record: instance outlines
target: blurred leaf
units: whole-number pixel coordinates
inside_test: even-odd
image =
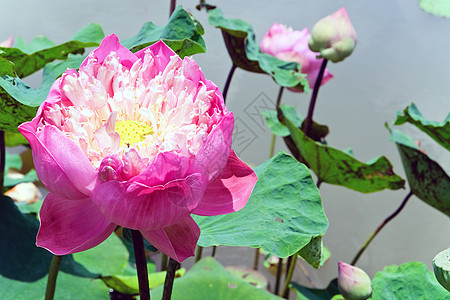
[[[267,290],[268,288],[268,284],[269,284],[267,279],[262,273],[252,269],[238,266],[229,266],[225,268],[230,274],[260,289]]]
[[[14,132],[5,132],[5,141],[6,147],[12,147],[20,145],[27,145],[28,143],[24,136],[22,134]]]
[[[126,294],[139,294],[139,286],[138,279],[137,275],[115,275],[113,276],[102,276],[101,280],[102,279],[106,285],[115,290],[121,293]],[[148,276],[150,289],[152,289],[165,283],[166,272],[165,271],[163,272],[151,273],[150,272]],[[181,277],[185,274],[186,270],[184,268],[178,269],[175,274],[175,278]]]
[[[26,174],[22,177],[14,177],[10,174],[4,177],[4,186],[7,187],[11,187],[17,185],[21,183],[30,182],[34,182],[39,180],[35,170],[33,169]]]
[[[450,178],[440,166],[438,163],[431,159],[424,153],[420,151],[412,138],[397,130],[392,130],[386,126],[391,133],[390,139],[395,142],[399,151],[411,191],[419,198],[425,202],[449,216],[450,216]]]
[[[33,214],[38,215],[43,203],[43,200],[41,200],[30,204],[26,202],[15,202],[15,204],[19,210],[22,214]]]
[[[397,112],[397,118],[394,123],[394,125],[401,125],[408,122],[414,125],[421,130],[427,134],[437,142],[450,151],[450,113],[447,117],[442,123],[437,122],[428,120],[423,117],[414,103],[412,103],[406,108],[402,111]]]
[[[72,300],[86,299],[93,300],[110,300],[109,289],[100,279],[83,278],[60,272],[59,273],[57,279],[57,286],[55,292],[55,299]],[[0,299],[16,299],[20,300],[37,299],[44,299],[47,282],[47,276],[32,282],[25,282],[13,280],[0,276],[0,286],[5,287],[0,289]]]
[[[176,53],[182,58],[188,56],[199,53],[204,53],[206,50],[206,46],[202,37],[203,31],[197,20],[195,20],[180,6],[178,6],[173,13],[166,26],[157,26],[151,22],[145,23],[137,35],[121,42],[124,46],[128,48],[133,52],[138,51],[156,42],[161,39]]]
[[[321,235],[316,237],[312,238],[310,242],[298,252],[298,255],[305,259],[305,261],[309,263],[312,266],[317,269],[324,264],[325,260],[325,257],[323,251],[323,244]]]
[[[228,272],[212,257],[206,257],[196,263],[186,275],[180,278],[175,279],[173,289],[172,300],[199,299],[230,300],[228,299],[238,300],[259,299],[257,300],[276,299],[282,299],[266,291],[253,286],[242,280],[235,277]],[[161,299],[163,290],[163,286],[159,286],[151,291],[151,299]]]
[[[0,48],[0,56],[8,61],[14,63],[14,68],[15,74],[11,74],[5,67],[9,69],[9,65],[0,60],[0,75],[14,75],[20,78],[25,77],[41,69],[48,63],[57,59],[62,60],[66,59],[69,53],[84,53],[84,48],[98,46],[104,35],[103,31],[100,25],[96,24],[91,24],[82,29],[73,36],[71,41],[58,45],[55,44],[45,37],[36,37],[30,45],[25,45],[20,38],[16,44],[21,48]]]
[[[293,62],[289,62],[281,60],[271,55],[261,52],[259,46],[256,41],[252,26],[243,20],[224,18],[220,8],[208,10],[209,22],[211,25],[221,29],[224,40],[230,56],[234,64],[238,67],[247,71],[259,73],[267,73],[281,86],[288,87],[292,87],[309,92],[309,86],[307,81],[305,75],[300,72],[301,68],[300,64]]]
[[[426,12],[434,15],[439,17],[443,17],[450,18],[450,2],[446,0],[420,0],[419,4],[422,9]]]
[[[255,169],[258,179],[252,194],[246,206],[239,211],[225,215],[205,217],[201,216],[193,216],[195,220],[202,230],[198,244],[204,247],[216,245],[258,247],[272,254],[282,257],[287,257],[296,253],[310,242],[311,238],[323,235],[328,227],[328,221],[324,213],[319,192],[307,168],[285,153],[279,152],[278,154]]]
[[[433,267],[436,278],[441,285],[447,290],[450,292],[450,247],[445,250],[444,250],[437,254],[433,260]]]
[[[337,283],[337,278],[332,280],[329,284],[326,289],[320,289],[305,287],[298,284],[292,281],[292,289],[296,290],[297,296],[297,300],[327,300],[331,299],[335,295],[341,294],[340,293]]]
[[[399,266],[394,265],[385,267],[383,271],[378,272],[375,276],[372,281],[373,294],[371,299],[376,300],[399,299],[422,299],[445,300],[449,300],[449,293],[444,288],[440,286],[432,272],[427,269],[426,265],[420,262],[409,262]]]
[[[331,184],[340,185],[364,193],[369,193],[387,189],[397,190],[404,187],[405,181],[393,172],[392,164],[383,156],[374,159],[366,163],[360,162],[352,156],[344,152],[315,141],[305,135],[303,131],[294,125],[288,116],[284,116],[283,124],[290,130],[291,136],[299,152],[307,165],[313,170],[320,180]]]
[[[119,237],[113,233],[102,243],[95,247],[85,251],[73,254],[74,260],[84,266],[88,270],[93,273],[98,273],[104,276],[109,275],[122,274],[128,262],[129,254],[126,248],[122,243]]]
[[[22,214],[14,204],[12,199],[3,195],[0,199],[0,276],[14,280],[30,282],[38,280],[47,275],[50,264],[52,254],[45,249],[36,247],[35,242],[39,224],[37,220],[34,216]],[[75,262],[70,254],[63,258],[61,265],[61,271],[80,276],[94,278],[98,276],[89,272],[83,267]],[[18,299],[16,298],[6,298],[0,297],[0,299]]]

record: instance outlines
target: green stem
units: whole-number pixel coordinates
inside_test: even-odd
[[[279,259],[277,270],[276,279],[274,294],[277,295],[279,295],[279,290],[281,278],[281,274],[283,262],[283,260],[280,256]]]
[[[3,195],[4,184],[4,180],[5,174],[7,170],[5,170],[5,161],[6,151],[5,140],[4,131],[0,131],[0,191]]]
[[[276,135],[274,134],[272,134],[272,138],[271,142],[269,158],[270,158],[274,155],[275,149],[276,139]],[[283,93],[284,89],[284,87],[280,86],[280,87],[277,99],[276,106],[276,107],[277,112],[280,106]]]
[[[175,276],[176,270],[178,270],[180,266],[180,263],[175,260],[171,258],[170,258],[165,279],[162,300],[170,300],[171,298],[173,288],[173,284]]]
[[[351,263],[351,265],[355,265],[364,251],[375,237],[383,228],[383,227],[399,214],[405,206],[408,201],[413,194],[411,190],[405,197],[404,199],[398,208],[388,217],[383,221],[369,237],[363,245]]]
[[[167,267],[168,257],[167,255],[163,253],[161,259],[161,271],[166,271]]]
[[[46,291],[45,296],[45,300],[53,300],[54,298],[55,290],[56,286],[56,282],[62,257],[63,256],[53,255],[53,257],[50,265],[47,283]]]
[[[176,0],[171,0],[170,3],[170,11],[169,18],[171,17],[176,7]]]
[[[197,249],[195,258],[195,262],[197,262],[201,259],[202,255],[202,253],[203,247],[197,245]]]
[[[260,248],[256,248],[255,251],[254,262],[253,266],[253,270],[258,270],[259,262],[259,260]]]
[[[312,118],[314,111],[316,101],[321,84],[328,60],[324,58],[321,67],[316,81],[314,87],[309,106],[308,113],[308,114],[305,120],[304,132],[308,137],[311,128],[312,122]]]
[[[142,300],[150,300],[150,293],[149,286],[147,265],[145,253],[143,237],[139,230],[131,230],[135,258],[138,278],[140,298]]]
[[[223,91],[224,104],[225,102],[226,104],[226,99],[228,91],[231,81],[232,78],[235,71],[237,67],[234,63],[233,64],[228,74],[225,85]]]
[[[293,274],[294,272],[297,259],[298,255],[296,254],[295,253],[292,257],[292,260],[288,270],[287,276],[285,281],[283,289],[281,294],[283,298],[288,299],[288,293],[289,285],[292,279]]]

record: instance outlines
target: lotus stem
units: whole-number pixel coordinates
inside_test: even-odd
[[[270,158],[274,155],[275,149],[276,139],[276,135],[274,134],[272,134],[272,138],[271,142],[269,158]],[[276,107],[277,112],[280,106],[283,93],[284,89],[284,87],[280,86],[280,87],[277,99],[276,106]]]
[[[254,259],[253,270],[258,270],[259,262],[259,260],[260,248],[256,248],[255,251],[255,255]]]
[[[168,257],[167,255],[163,253],[161,259],[161,271],[166,271],[167,267]]]
[[[214,257],[215,257],[217,248],[217,246],[213,246],[212,251],[212,252],[211,256]]]
[[[399,214],[405,206],[408,201],[413,194],[411,190],[405,197],[399,207],[389,216],[383,221],[369,237],[363,245],[351,263],[351,265],[355,265],[364,251],[375,237],[383,228],[383,227]]]
[[[47,283],[45,296],[45,300],[53,300],[54,298],[55,290],[56,286],[56,282],[62,257],[63,256],[53,255],[50,266],[49,271]]]
[[[279,258],[277,270],[276,279],[274,294],[277,295],[279,295],[279,290],[281,278],[282,267],[283,263],[283,260],[280,256]]]
[[[163,293],[162,300],[170,300],[171,298],[173,288],[173,284],[176,270],[180,268],[180,263],[175,260],[171,258],[170,258],[165,279],[164,288]]]
[[[147,263],[145,254],[144,243],[143,237],[139,230],[131,230],[135,258],[138,278],[140,298],[142,300],[150,300],[150,294],[148,276]]]
[[[170,9],[169,18],[171,17],[176,7],[176,0],[171,0],[170,3]]]
[[[308,137],[309,135],[312,123],[312,119],[316,102],[316,101],[321,84],[328,60],[324,58],[321,67],[316,81],[314,87],[310,102],[307,116],[305,120],[304,132]]]
[[[4,184],[4,180],[5,174],[7,170],[5,170],[5,159],[6,153],[5,138],[4,131],[0,131],[0,189],[1,187],[0,191],[3,195]]]
[[[289,287],[290,282],[291,282],[295,267],[298,256],[296,252],[295,254],[291,256],[292,258],[291,262],[289,266],[288,271],[284,285],[282,292],[282,294],[281,294],[283,298],[288,299],[288,295]]]
[[[223,91],[224,104],[225,102],[226,104],[226,99],[228,91],[231,81],[232,78],[235,71],[237,67],[234,63],[233,64],[228,74],[225,85]]]
[[[197,249],[195,258],[195,262],[197,262],[201,259],[202,255],[202,253],[203,247],[197,245]]]

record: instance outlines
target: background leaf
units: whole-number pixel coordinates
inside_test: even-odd
[[[437,281],[433,273],[427,269],[426,265],[420,262],[409,262],[399,266],[394,265],[383,268],[385,269],[377,273],[372,281],[373,292],[372,297],[373,300],[402,299],[424,299],[443,300],[448,299],[449,294]]]
[[[437,209],[449,216],[450,216],[450,178],[440,166],[438,163],[431,159],[424,153],[420,151],[412,138],[397,130],[391,130],[387,127],[391,132],[390,139],[395,142],[399,151],[401,158],[410,187],[413,193],[422,200]]]
[[[182,58],[191,55],[199,53],[204,53],[206,50],[206,46],[202,37],[203,31],[197,20],[195,20],[180,6],[178,6],[171,16],[167,25],[165,26],[158,26],[150,22],[144,24],[139,33],[135,36],[121,42],[124,46],[128,48],[133,52],[138,51],[156,42],[161,39],[176,53]]]
[[[264,290],[255,287],[242,280],[235,277],[228,272],[212,257],[206,257],[196,263],[186,275],[180,278],[175,279],[173,289],[172,300],[199,299],[229,300],[230,299],[237,300],[260,299],[258,300],[273,299],[282,299]],[[161,299],[163,287],[159,286],[151,291],[151,299]]]
[[[70,41],[59,45],[55,44],[45,37],[36,37],[30,45],[26,45],[20,38],[17,45],[21,48],[1,48],[0,56],[8,61],[12,62],[14,66],[15,75],[20,78],[25,77],[41,69],[48,63],[54,60],[62,60],[66,59],[69,53],[83,53],[85,48],[90,47],[98,46],[104,35],[103,31],[100,25],[96,24],[90,24],[75,34]],[[0,76],[5,74],[14,75],[9,72],[4,70],[4,65],[8,66],[4,63],[0,63]]]
[[[198,242],[200,246],[207,247],[215,245],[259,247],[272,254],[282,257],[286,257],[294,254],[307,245],[313,237],[322,236],[328,228],[328,221],[325,215],[318,190],[311,177],[309,170],[303,165],[299,163],[292,157],[284,153],[280,152],[271,159],[254,169],[258,176],[258,181],[246,206],[239,211],[231,214],[207,217],[199,216],[193,216],[202,231]]]
[[[340,185],[364,193],[370,193],[385,189],[389,189],[396,190],[404,187],[405,181],[400,177],[394,173],[391,163],[383,156],[374,159],[366,163],[361,162],[354,158],[352,155],[315,141],[304,134],[302,130],[295,126],[288,116],[283,113],[284,117],[283,123],[289,130],[292,138],[299,152],[306,163],[315,173],[320,180],[332,184]]]
[[[294,87],[309,93],[309,86],[305,74],[300,73],[301,67],[298,63],[283,61],[271,55],[261,52],[259,46],[256,41],[252,26],[243,20],[235,19],[230,19],[224,18],[220,9],[216,8],[208,11],[209,21],[211,25],[221,29],[227,49],[234,64],[240,68],[252,72],[269,74],[279,85],[287,87]]]
[[[298,284],[292,281],[292,289],[296,290],[297,296],[297,300],[327,300],[331,299],[335,295],[340,294],[340,292],[337,283],[337,278],[333,279],[325,289],[320,289],[305,287]]]
[[[394,125],[401,125],[408,122],[414,125],[421,130],[427,134],[437,142],[450,151],[450,113],[447,117],[442,123],[437,122],[428,120],[423,117],[414,103],[412,103],[406,108],[402,111],[397,112],[397,118],[394,123]]]
[[[446,0],[420,0],[419,4],[422,9],[426,12],[434,15],[439,17],[443,17],[450,18],[450,2]]]

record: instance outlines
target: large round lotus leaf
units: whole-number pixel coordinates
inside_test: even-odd
[[[433,265],[434,271],[436,278],[442,286],[450,292],[450,248],[447,249],[437,254],[433,260]]]
[[[221,300],[244,300],[255,299],[260,300],[283,299],[264,290],[258,288],[232,275],[212,257],[206,257],[195,264],[189,272],[181,278],[175,279],[173,289],[172,300],[204,300],[208,299]],[[163,290],[163,285],[151,290],[151,299],[161,299]]]
[[[259,179],[246,206],[239,211],[225,215],[205,217],[201,216],[193,216],[195,220],[201,229],[201,234],[198,242],[199,246],[208,247],[216,245],[258,247],[272,254],[282,257],[286,257],[294,254],[307,245],[313,238],[322,236],[327,231],[328,221],[324,212],[319,192],[307,167],[285,153],[280,153],[254,169]]]
[[[436,300],[449,300],[449,293],[444,288],[440,286],[433,273],[427,269],[426,265],[420,262],[409,262],[399,266],[394,265],[383,268],[385,269],[377,273],[372,281],[373,292],[372,297],[373,300],[389,300],[393,299],[404,300],[429,299]]]

